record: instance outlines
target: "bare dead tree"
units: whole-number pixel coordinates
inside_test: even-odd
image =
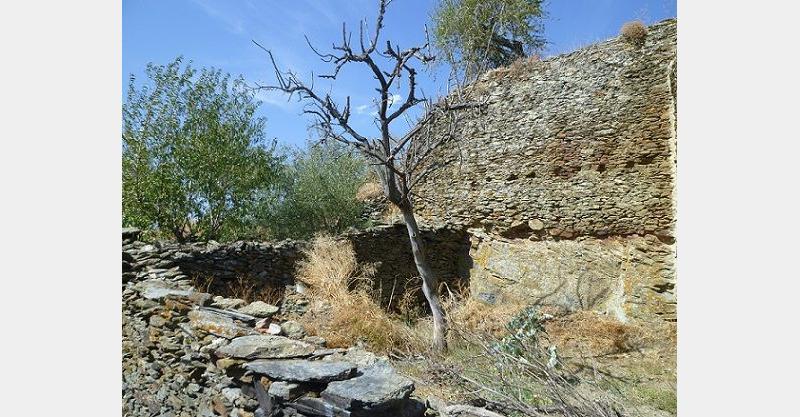
[[[333,66],[332,72],[318,77],[335,80],[344,66],[350,64],[363,65],[377,82],[378,108],[374,121],[380,132],[377,137],[371,137],[353,127],[350,118],[352,114],[350,96],[346,98],[343,105],[335,101],[329,93],[321,94],[315,88],[312,74],[311,84],[306,84],[292,71],[280,71],[270,50],[253,41],[267,52],[275,74],[276,85],[257,85],[256,89],[279,91],[298,98],[304,105],[303,112],[312,118],[312,127],[319,133],[321,141],[332,140],[342,143],[362,153],[372,164],[378,174],[386,199],[400,209],[406,226],[415,263],[422,280],[422,290],[432,312],[433,324],[433,346],[438,352],[446,349],[447,324],[442,309],[438,292],[438,280],[427,259],[424,245],[415,215],[412,195],[413,189],[438,165],[430,160],[432,153],[443,144],[454,139],[460,119],[466,111],[480,107],[483,103],[469,101],[459,86],[448,85],[454,90],[435,103],[418,92],[416,65],[429,63],[435,59],[430,53],[429,44],[402,49],[386,41],[384,51],[377,50],[387,6],[391,0],[379,0],[379,10],[372,35],[368,37],[365,22],[360,23],[357,50],[352,45],[352,36],[342,24],[341,43],[333,46],[333,53],[321,53],[306,39],[309,46],[323,61]],[[401,137],[391,135],[390,125],[403,117],[407,117],[409,110],[421,104],[424,108],[423,115],[409,132]],[[395,107],[390,92],[393,88],[406,89],[405,99]],[[378,64],[390,62],[383,70]]]

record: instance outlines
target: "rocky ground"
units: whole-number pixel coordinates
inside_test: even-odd
[[[261,301],[247,303],[243,300],[204,293],[194,288],[188,277],[166,260],[151,258],[149,245],[136,241],[138,231],[123,230],[123,341],[123,372],[122,391],[124,416],[198,417],[303,416],[420,416],[434,412],[444,415],[495,415],[489,411],[463,406],[437,405],[438,411],[413,395],[415,387],[411,379],[396,372],[388,360],[359,348],[327,349],[323,338],[307,335],[301,326],[287,317],[283,310],[297,309],[296,300],[287,305],[274,306]]]

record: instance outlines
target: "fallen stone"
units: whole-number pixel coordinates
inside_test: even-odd
[[[245,368],[257,374],[265,375],[274,380],[298,382],[327,382],[347,379],[352,377],[355,374],[356,366],[350,363],[345,362],[323,361],[293,360],[257,360],[246,364]]]
[[[295,339],[300,339],[306,336],[306,332],[303,326],[299,323],[293,320],[289,320],[281,324],[282,331],[285,336]]]
[[[245,306],[238,309],[239,312],[260,318],[270,317],[279,311],[279,307],[260,301],[255,301]]]
[[[276,381],[271,384],[267,394],[279,401],[284,402],[291,401],[303,394],[305,392],[300,385],[295,383],[279,381]]]
[[[287,337],[268,335],[252,335],[235,338],[231,343],[215,351],[218,357],[228,357],[246,359],[271,359],[294,358],[308,356],[314,352],[315,348],[313,345],[307,343],[286,338]]]
[[[231,339],[242,336],[250,335],[256,333],[251,329],[238,325],[229,317],[205,310],[199,310],[195,309],[188,313],[189,323],[192,328],[196,330],[201,330],[206,332],[215,336]]]

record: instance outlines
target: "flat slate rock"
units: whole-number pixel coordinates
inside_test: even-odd
[[[254,330],[236,324],[232,318],[224,315],[218,314],[214,312],[202,309],[196,309],[188,312],[189,324],[194,329],[201,330],[213,335],[228,339],[232,339],[237,337],[255,334]]]
[[[413,381],[408,378],[398,374],[394,370],[384,367],[374,367],[365,370],[362,375],[348,380],[331,382],[321,394],[323,399],[337,406],[347,410],[381,409],[392,406],[408,398],[414,389]]]
[[[246,364],[245,368],[257,374],[265,375],[274,380],[298,382],[326,382],[344,380],[353,377],[356,370],[356,366],[350,363],[337,361],[281,360],[257,360]]]
[[[314,345],[280,336],[268,335],[251,335],[235,338],[229,344],[220,348],[216,352],[217,356],[245,359],[278,359],[303,357],[311,355],[315,349]]]
[[[239,312],[253,316],[259,318],[263,318],[270,317],[279,311],[278,307],[267,303],[262,301],[255,301],[247,305],[238,309]]]

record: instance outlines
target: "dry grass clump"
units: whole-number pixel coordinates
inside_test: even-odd
[[[356,195],[356,199],[359,201],[366,201],[378,198],[383,196],[383,188],[379,183],[370,181],[365,183],[357,190]]]
[[[396,351],[417,351],[425,345],[422,339],[409,327],[398,320],[394,320],[370,295],[372,268],[357,264],[354,250],[350,242],[334,240],[330,237],[316,237],[307,253],[307,259],[298,267],[298,278],[309,286],[309,295],[313,303],[309,312],[301,318],[302,324],[312,333],[324,337],[330,347],[346,347],[364,343],[372,350],[384,353],[390,353]]]
[[[580,311],[548,321],[544,326],[550,340],[566,353],[578,353],[593,356],[622,353],[639,350],[647,345],[652,341],[653,335],[649,333],[642,327],[632,324],[622,323],[612,318],[590,311]]]
[[[448,320],[452,330],[468,334],[476,334],[500,337],[506,332],[506,324],[525,307],[525,305],[511,302],[497,305],[489,305],[470,297],[459,298],[451,297],[445,304]]]
[[[249,303],[255,301],[263,301],[270,304],[278,305],[282,301],[285,289],[281,284],[269,282],[263,282],[254,278],[240,275],[234,280],[227,282],[222,282],[214,277],[209,275],[193,276],[193,286],[199,290],[216,295],[220,295],[224,297],[241,299]]]
[[[625,41],[634,45],[642,45],[646,38],[648,33],[647,28],[643,22],[636,20],[637,21],[626,22],[621,28],[621,36]]]

